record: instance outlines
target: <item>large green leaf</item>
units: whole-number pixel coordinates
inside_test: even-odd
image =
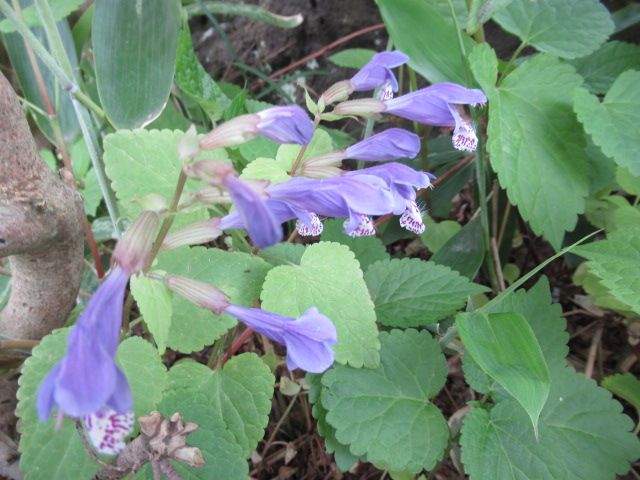
[[[384,260],[390,258],[381,240],[375,237],[353,237],[344,233],[343,228],[344,220],[340,219],[325,220],[323,231],[321,236],[321,240],[326,241],[333,241],[347,246],[355,255],[356,259],[360,264],[361,269],[366,272],[369,266],[379,260]]]
[[[359,367],[363,366],[374,367],[378,365],[379,359],[378,351],[380,347],[375,320],[374,306],[371,300],[358,263],[353,254],[346,246],[331,242],[321,242],[306,248],[299,266],[284,265],[274,268],[268,273],[261,296],[263,308],[285,316],[297,317],[313,306],[333,321],[337,330],[338,341],[334,348],[337,361]]]
[[[202,247],[184,247],[161,254],[158,260],[157,268],[175,274],[187,276],[216,286],[227,294],[233,303],[252,307],[260,294],[260,289],[270,266],[260,258],[242,253],[224,251],[219,249],[209,249]],[[179,295],[173,295],[173,313],[167,346],[175,350],[187,353],[200,350],[205,346],[211,344],[236,324],[236,320],[227,314],[217,315],[208,310],[196,306]]]
[[[482,370],[508,391],[522,406],[529,416],[537,435],[539,416],[549,394],[550,386],[549,371],[540,346],[532,329],[523,316],[517,313],[493,313],[473,312],[459,314],[456,319],[456,324],[466,352],[475,360]]]
[[[539,50],[545,52],[565,58],[575,58],[587,55],[596,50],[613,32],[614,26],[608,11],[598,0],[535,0],[514,0],[492,17],[502,28],[518,36],[524,44],[533,46]]]
[[[21,469],[29,478],[47,480],[61,478],[91,478],[100,467],[87,454],[72,420],[64,420],[61,427],[57,430],[55,414],[45,423],[39,422],[36,413],[36,396],[39,385],[54,365],[63,355],[66,349],[66,339],[70,329],[61,329],[45,337],[33,351],[32,355],[25,363],[20,380],[17,413],[19,417],[21,464]],[[156,351],[149,343],[138,337],[126,339],[119,347],[117,358],[130,384],[134,402],[134,411],[136,415],[144,414],[156,408],[167,380],[167,374]]]
[[[617,396],[627,401],[640,413],[640,382],[637,377],[630,373],[621,374],[611,375],[604,378],[601,383],[603,387],[610,391]]]
[[[627,225],[609,233],[607,239],[576,247],[573,253],[587,258],[590,271],[599,277],[603,285],[607,287],[615,298],[632,308],[636,313],[640,313],[640,278],[637,273],[640,266],[640,227],[637,223]]]
[[[405,259],[383,260],[375,263],[366,271],[365,280],[374,304],[378,321],[385,325],[397,327],[424,326],[442,320],[464,306],[469,296],[486,291],[487,288],[473,283],[448,267],[416,259],[403,258]]]
[[[574,72],[573,68],[548,55],[539,55],[521,65],[505,78],[498,88],[486,84],[482,85],[489,97],[488,149],[491,156],[491,163],[511,201],[537,234],[543,234],[557,250],[561,245],[564,232],[572,230],[577,222],[577,214],[584,212],[585,198],[589,190],[589,179],[587,173],[587,156],[585,152],[585,136],[573,112],[571,99],[574,91],[582,82],[581,77]],[[472,56],[471,63],[474,72],[479,80],[488,77],[482,72],[487,67],[479,62],[485,56]]]
[[[634,127],[640,123],[640,71],[627,71],[620,75],[608,91],[602,103],[593,95],[581,88],[576,91],[574,97],[574,108],[585,129],[591,136],[595,144],[599,146],[606,155],[614,159],[618,165],[625,167],[634,175],[640,176],[640,158],[637,153],[640,145],[640,129]]]
[[[409,65],[432,83],[447,81],[468,85],[470,81],[466,74],[464,60],[459,48],[458,39],[458,33],[454,25],[439,13],[439,8],[428,2],[420,0],[376,0],[387,29],[395,47],[407,54],[410,58]],[[462,35],[463,41],[467,52],[471,49],[473,42],[468,36]]]
[[[98,91],[103,109],[112,123],[118,128],[134,128],[146,125],[160,115],[169,96],[174,74],[179,26],[178,2],[174,0],[111,0],[96,2],[92,26],[92,42]]]
[[[485,251],[480,218],[477,217],[466,224],[442,246],[438,250],[431,258],[432,262],[449,267],[464,276],[470,279],[474,279],[481,266],[484,259]]]
[[[23,40],[20,34],[14,32],[3,36],[5,46],[25,99],[43,111],[47,111]],[[44,83],[47,94],[55,111],[66,144],[71,144],[80,132],[75,113],[69,94],[63,90],[53,74],[40,59],[36,59]],[[57,23],[57,28],[62,40],[66,53],[73,68],[78,69],[77,57],[70,29],[66,20],[62,20]],[[30,108],[29,110],[40,129],[54,145],[57,141],[50,119],[47,115]],[[31,27],[32,32],[44,45],[48,45],[44,30],[40,27]],[[21,5],[32,4],[31,0],[22,0]]]
[[[613,84],[617,77],[625,71],[631,69],[640,70],[640,46],[624,42],[616,41],[611,41],[604,44],[596,51],[588,56],[573,60],[570,63],[585,80],[585,86],[594,94],[605,94]]]
[[[176,57],[176,68],[175,77],[176,83],[182,90],[196,101],[210,116],[213,120],[217,120],[221,117],[224,110],[229,107],[230,101],[200,63],[194,51],[191,38],[191,33],[189,29],[188,23],[185,22],[179,37],[178,46]]]
[[[548,401],[540,416],[538,442],[525,413],[515,401],[510,399],[501,400],[490,412],[482,409],[473,410],[466,415],[462,430],[462,458],[466,471],[472,480],[498,479],[506,480],[607,480],[628,470],[629,462],[640,457],[640,445],[637,438],[630,432],[634,423],[622,411],[620,404],[612,400],[610,394],[590,380],[568,368],[559,368],[552,372],[551,390]]]
[[[336,430],[336,437],[339,442],[347,444],[354,455],[366,455],[367,460],[382,468],[415,472],[425,469],[431,469],[444,453],[449,435],[447,424],[439,409],[429,401],[443,386],[448,374],[445,359],[438,344],[427,332],[409,329],[381,333],[380,365],[375,369],[360,369],[337,365],[322,376],[322,382],[326,389],[322,393],[321,403],[328,411],[326,419]]]
[[[147,326],[153,336],[160,354],[164,353],[167,343],[171,326],[172,312],[172,298],[171,291],[162,282],[140,275],[131,277],[130,285],[130,289]]]
[[[241,448],[243,457],[248,457],[262,438],[268,422],[268,416],[271,409],[271,399],[273,395],[273,385],[275,380],[268,366],[256,354],[248,353],[233,358],[225,364],[224,369],[212,370],[204,365],[191,361],[179,363],[169,371],[169,393],[175,391],[187,396],[197,393],[205,394],[208,400],[209,416],[220,418]]]

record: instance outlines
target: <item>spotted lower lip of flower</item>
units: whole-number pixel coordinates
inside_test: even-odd
[[[465,105],[484,105],[488,99],[480,89],[468,89],[460,85],[449,83],[439,83],[384,102],[385,106],[384,112],[429,125],[451,127],[455,127],[453,143],[456,148],[469,149],[476,146],[473,140],[476,136],[472,125],[469,120],[464,119],[457,106]]]
[[[323,224],[319,217],[315,213],[311,213],[308,215],[312,218],[309,223],[303,223],[300,219],[296,220],[296,228],[300,236],[318,236],[322,233],[323,229]]]
[[[357,222],[348,220],[344,222],[343,226],[345,231],[349,236],[354,237],[358,237],[371,236],[375,235],[376,231],[371,217],[366,215],[360,215],[360,214],[356,216]]]
[[[290,370],[299,368],[312,373],[322,373],[334,363],[335,355],[331,347],[337,342],[337,333],[334,325],[330,319],[319,312],[317,308],[310,308],[298,318],[285,317],[260,309],[250,308],[232,304],[226,308],[225,312],[235,317],[257,332],[287,347],[287,365]]]
[[[409,202],[405,211],[401,216],[399,222],[402,227],[418,235],[422,234],[425,230],[425,226],[422,218],[422,214],[416,202]]]
[[[84,416],[82,419],[88,434],[90,441],[98,452],[105,455],[116,455],[126,448],[125,439],[133,430],[134,418],[133,412],[129,411],[124,413],[119,413],[107,407],[103,408],[89,415]]]
[[[406,130],[398,128],[390,128],[367,138],[348,147],[345,151],[346,158],[367,161],[374,161],[379,162],[384,161],[395,160],[401,158],[415,158],[421,147],[420,138],[416,135]]]

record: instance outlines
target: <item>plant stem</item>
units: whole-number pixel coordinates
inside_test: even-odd
[[[301,163],[303,157],[307,150],[308,145],[303,145],[298,153],[290,171],[290,176],[294,176]],[[314,119],[313,126],[313,130],[312,139],[315,134],[315,130],[316,130],[320,122],[320,118],[317,114]]]

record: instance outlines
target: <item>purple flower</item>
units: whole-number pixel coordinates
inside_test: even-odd
[[[393,201],[389,212],[401,216],[400,225],[413,233],[420,234],[426,229],[422,219],[422,214],[416,202],[416,189],[422,189],[431,186],[431,175],[415,170],[405,165],[394,162],[346,173],[344,177],[374,176],[383,180],[392,193]]]
[[[477,146],[477,139],[473,125],[470,121],[462,117],[457,105],[476,105],[486,103],[487,99],[483,92],[478,89],[469,89],[453,83],[439,83],[384,102],[386,106],[384,112],[393,114],[411,120],[430,125],[454,127],[453,142],[455,148],[462,150],[474,151]]]
[[[264,136],[278,143],[293,143],[307,145],[311,140],[314,128],[313,124],[305,111],[298,106],[284,106],[282,107],[274,107],[255,113],[259,118],[257,125],[259,132]]]
[[[345,150],[345,157],[358,160],[369,161],[382,161],[395,160],[401,158],[414,158],[418,153],[421,146],[419,137],[411,132],[398,128],[390,128],[352,145]]]
[[[314,373],[322,373],[334,363],[335,355],[331,347],[337,342],[337,335],[335,327],[331,320],[322,314],[315,308],[310,308],[298,318],[285,317],[259,309],[230,304],[224,311],[241,321],[254,330],[287,347],[287,365],[290,370],[298,368]]]
[[[119,423],[128,424],[132,402],[131,393],[125,376],[115,361],[115,354],[118,346],[125,290],[131,274],[119,267],[115,267],[91,298],[69,335],[67,353],[53,368],[41,384],[38,392],[36,405],[39,418],[44,422],[49,417],[54,406],[58,407],[60,415],[84,419],[91,435],[96,435],[89,426],[94,419],[96,424],[101,424],[96,416],[112,416],[117,413],[115,420]],[[100,449],[100,441],[95,446]]]
[[[237,214],[241,220],[241,226],[247,229],[250,237],[255,245],[259,248],[264,248],[279,242],[282,238],[283,234],[280,221],[276,218],[266,204],[263,198],[249,185],[236,177],[232,173],[223,178],[222,183],[227,189],[235,205]],[[235,227],[223,225],[224,221],[220,225],[221,229],[233,228]]]
[[[379,87],[387,88],[392,92],[398,91],[398,83],[391,69],[402,65],[408,61],[409,57],[402,52],[397,50],[390,52],[381,52],[374,55],[372,59],[350,79],[350,83],[352,84],[354,91],[361,91],[372,90]]]

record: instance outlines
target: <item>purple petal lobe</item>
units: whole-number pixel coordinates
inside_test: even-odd
[[[133,431],[134,419],[133,412],[129,411],[123,413],[119,413],[107,407],[105,407],[89,415],[84,416],[83,419],[90,441],[99,453],[107,455],[116,455],[124,449],[126,445],[124,439]]]
[[[293,143],[305,145],[310,142],[313,134],[313,124],[305,111],[298,106],[286,106],[282,107],[275,107],[264,110],[257,113],[260,118],[257,126],[261,134],[270,139],[278,143]]]
[[[398,85],[397,80],[391,69],[400,66],[408,61],[409,57],[399,51],[381,52],[373,56],[369,63],[368,63],[353,76],[350,81],[353,86],[355,91],[361,91],[372,90],[388,83],[393,92],[398,91]]]
[[[347,158],[369,161],[382,161],[395,160],[401,158],[414,158],[420,150],[420,140],[418,136],[406,130],[398,128],[391,128],[370,137],[347,148],[345,152]]]

